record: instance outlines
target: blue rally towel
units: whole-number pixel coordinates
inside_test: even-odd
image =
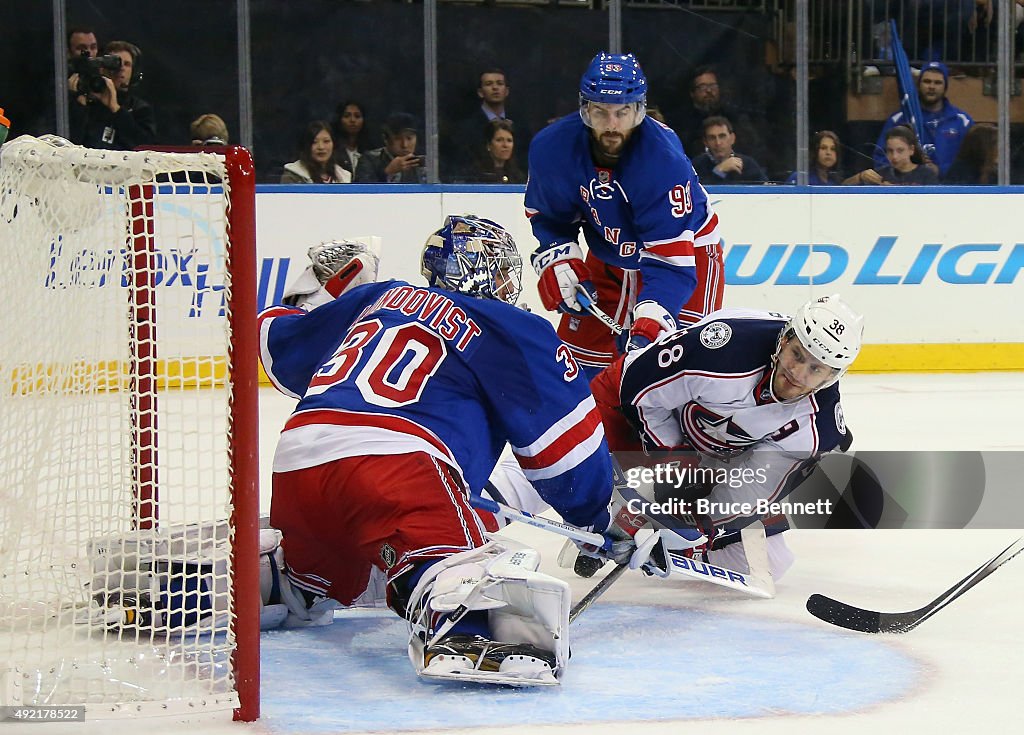
[[[897,31],[896,22],[893,18],[890,22],[890,29],[893,54],[896,67],[901,109],[910,126],[914,131],[922,145],[924,141],[924,122],[916,85],[911,73],[909,61]]]

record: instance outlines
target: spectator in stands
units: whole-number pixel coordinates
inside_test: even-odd
[[[333,126],[334,138],[338,147],[337,157],[341,166],[354,175],[358,164],[359,159],[370,146],[365,114],[362,103],[352,100],[346,100],[337,106]]]
[[[737,138],[730,121],[726,117],[713,116],[706,119],[703,124],[705,152],[693,159],[693,168],[704,185],[725,184],[744,184],[765,183],[767,179],[765,172],[758,162],[750,156],[735,152],[734,147]]]
[[[284,184],[307,183],[327,184],[338,183],[350,183],[353,175],[340,166],[335,153],[335,145],[330,125],[326,121],[318,120],[310,123],[302,132],[299,139],[299,159],[285,165],[280,182]]]
[[[131,150],[137,146],[154,143],[156,139],[155,115],[151,105],[130,91],[139,78],[137,67],[142,54],[136,45],[123,41],[110,41],[104,49],[104,54],[120,58],[120,69],[102,68],[100,92],[82,88],[79,83],[86,83],[76,71],[67,81],[74,98],[69,107],[71,141],[92,148],[119,150]]]
[[[955,160],[943,177],[943,183],[953,185],[995,185],[998,180],[998,139],[997,128],[990,125],[978,124],[971,127],[965,136]]]
[[[830,130],[824,130],[815,133],[810,143],[810,153],[813,158],[808,175],[807,185],[839,185],[843,183],[843,178],[841,174],[840,151],[840,142],[837,134]],[[785,183],[790,184],[797,184],[797,173],[793,172]]]
[[[964,136],[973,124],[973,120],[968,113],[952,104],[945,96],[948,88],[949,72],[944,63],[933,61],[924,65],[918,78],[918,94],[923,115],[924,136],[921,144],[925,152],[938,167],[940,174],[945,174],[954,161]],[[887,157],[885,146],[886,135],[895,126],[909,124],[901,109],[887,119],[877,142],[874,157],[876,164],[885,165]]]
[[[927,185],[939,183],[936,167],[929,160],[913,131],[908,127],[900,125],[889,129],[884,140],[886,155],[888,163],[883,166],[865,170],[846,179],[843,184],[884,185]]]
[[[484,128],[482,139],[485,141],[477,155],[475,164],[459,178],[462,182],[469,183],[504,184],[524,184],[526,179],[515,158],[515,128],[513,122],[502,119],[495,119],[488,122]]]
[[[227,126],[222,118],[216,114],[208,113],[196,118],[190,125],[190,133],[192,145],[203,146],[228,146],[229,136]]]
[[[98,55],[98,45],[97,38],[93,29],[79,26],[71,28],[67,35],[67,49],[69,58],[82,56],[86,56],[94,58]]]
[[[497,67],[487,67],[479,73],[476,94],[480,103],[468,117],[455,125],[445,141],[442,163],[445,168],[445,178],[472,167],[478,158],[480,133],[488,122],[497,119],[513,121],[516,127],[518,142],[517,150],[522,149],[524,155],[516,155],[521,168],[525,168],[525,154],[531,137],[525,119],[511,117],[507,108],[507,102],[511,91],[504,70]]]
[[[687,154],[692,160],[705,152],[704,123],[708,117],[723,117],[728,119],[746,149],[759,159],[763,151],[760,132],[748,112],[729,102],[724,97],[717,73],[713,67],[704,66],[697,68],[689,83],[689,99],[678,113],[668,116],[670,125],[680,138]]]
[[[424,166],[424,157],[416,153],[418,137],[418,124],[415,117],[407,113],[394,113],[387,118],[383,127],[384,147],[366,151],[360,158],[354,181],[361,183],[402,183],[417,184],[426,182],[426,170]]]

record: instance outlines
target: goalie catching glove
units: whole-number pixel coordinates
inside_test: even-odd
[[[357,286],[376,281],[380,259],[364,243],[344,240],[331,240],[311,247],[306,251],[311,263],[306,269],[285,292],[283,299],[284,304],[298,307],[308,311],[329,302]]]
[[[576,242],[568,242],[533,253],[531,260],[539,279],[538,288],[543,305],[549,311],[558,311],[575,315],[583,315],[587,313],[576,298],[577,289],[582,287],[593,303],[597,303],[597,294],[588,269],[584,262],[582,250]]]

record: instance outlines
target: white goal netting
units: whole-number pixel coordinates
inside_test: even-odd
[[[0,705],[86,705],[89,715],[185,708],[235,706],[232,558],[231,381],[229,182],[224,156],[207,153],[112,152],[83,149],[55,137],[10,140],[0,151],[0,286],[6,300],[0,323]]]

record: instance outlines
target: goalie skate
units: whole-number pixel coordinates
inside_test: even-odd
[[[554,653],[527,643],[505,643],[492,641],[480,636],[456,634],[446,637],[426,649],[424,653],[424,667],[420,675],[430,679],[472,681],[484,683],[497,683],[515,686],[545,686],[558,684],[554,671],[556,660]]]
[[[410,594],[406,617],[409,626],[408,655],[417,674],[429,680],[456,680],[515,686],[558,685],[568,662],[568,617],[572,597],[567,583],[537,571],[540,559],[537,551],[505,539],[490,541],[482,547],[454,554],[430,566]],[[487,631],[451,630],[468,612],[485,613]]]

